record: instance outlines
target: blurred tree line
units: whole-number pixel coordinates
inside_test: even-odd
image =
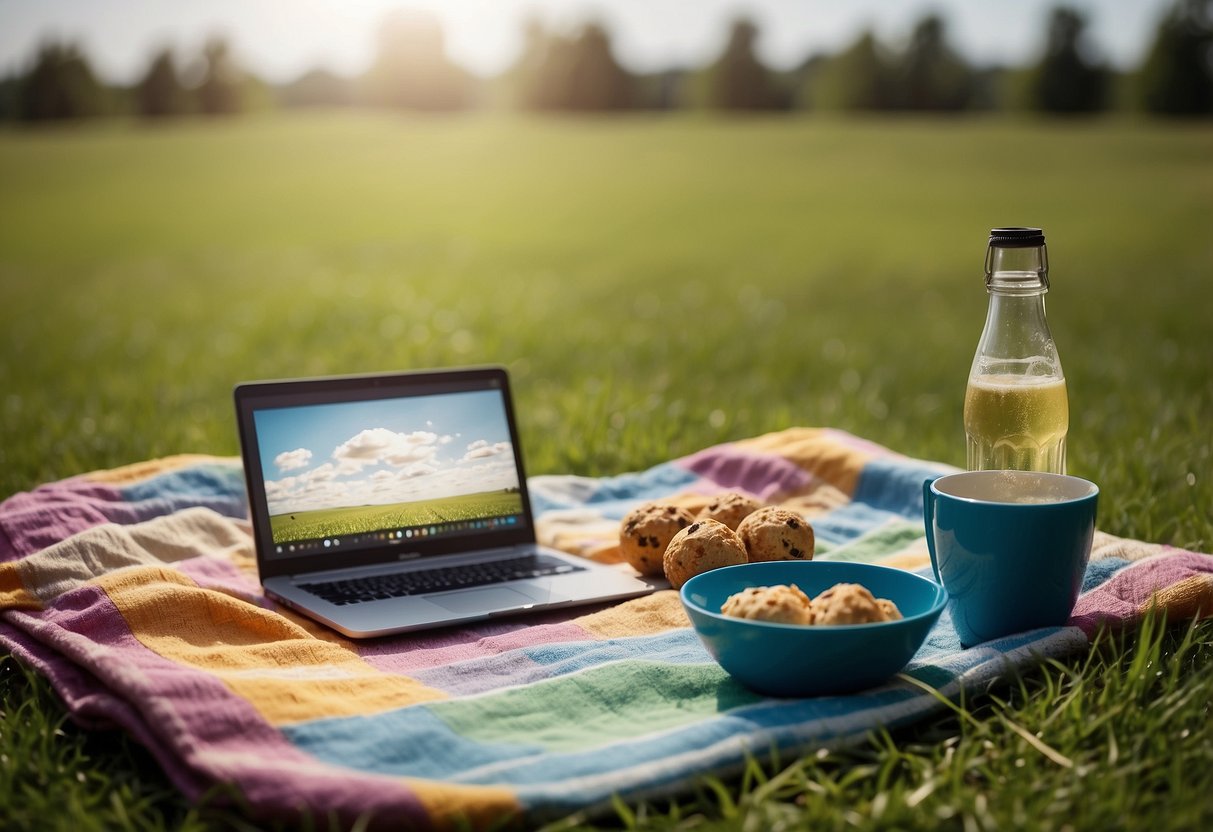
[[[534,20],[526,24],[524,52],[512,68],[497,79],[478,79],[449,60],[438,20],[421,12],[397,12],[383,20],[373,64],[361,77],[347,78],[316,69],[287,84],[269,87],[239,67],[224,40],[211,40],[193,60],[180,65],[170,48],[154,53],[142,78],[131,87],[112,87],[99,82],[82,52],[72,44],[43,43],[26,72],[0,81],[0,119],[38,122],[130,113],[152,120],[191,114],[222,116],[271,107],[372,106],[437,112],[501,106],[534,111],[604,111],[705,108],[723,111],[897,111],[942,112],[1021,110],[1053,114],[1099,113],[1112,109],[1134,109],[1165,116],[1207,116],[1213,114],[1213,0],[1178,0],[1158,26],[1141,67],[1119,75],[1093,55],[1085,36],[1087,19],[1072,8],[1056,7],[1045,22],[1040,57],[1027,67],[973,67],[949,45],[945,20],[933,14],[919,21],[904,44],[888,45],[867,31],[835,55],[812,55],[795,68],[779,71],[764,65],[756,49],[762,33],[751,20],[734,21],[722,53],[708,66],[643,75],[627,71],[615,57],[607,28],[591,22],[572,34],[550,31]]]

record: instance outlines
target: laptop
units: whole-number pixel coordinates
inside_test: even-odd
[[[347,636],[365,638],[562,607],[623,599],[649,593],[653,586],[617,566],[599,564],[538,545],[506,370],[487,368],[244,383],[234,393],[260,581],[267,595]]]

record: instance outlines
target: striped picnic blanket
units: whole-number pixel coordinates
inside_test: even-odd
[[[963,650],[945,614],[902,678],[858,695],[794,700],[765,699],[742,688],[714,664],[689,628],[675,592],[667,591],[617,605],[355,643],[267,601],[257,582],[239,460],[181,455],[69,478],[12,496],[0,505],[0,643],[47,676],[77,721],[88,726],[121,726],[149,748],[183,792],[195,798],[219,783],[234,784],[257,817],[333,814],[348,821],[365,814],[405,828],[487,827],[510,817],[526,826],[573,812],[608,808],[614,795],[633,800],[674,794],[704,776],[736,772],[749,755],[790,754],[857,742],[876,726],[896,727],[924,718],[942,707],[927,686],[952,697],[1040,659],[1082,651],[1099,625],[1132,623],[1152,602],[1184,614],[1213,609],[1213,557],[1098,534],[1085,588],[1069,626],[1039,630]],[[818,558],[864,560],[919,570],[928,564],[920,516],[922,481],[949,468],[900,456],[838,430],[795,429],[719,446],[639,472],[600,479],[541,475],[530,482],[543,541],[597,560],[615,560],[619,517],[644,499],[671,499],[695,510],[721,489],[739,490],[801,511],[815,525]]]

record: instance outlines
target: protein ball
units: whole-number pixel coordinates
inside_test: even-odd
[[[870,591],[864,586],[857,584],[839,583],[821,593],[812,600],[816,623],[828,625],[848,625],[881,622],[886,620],[885,614]]]
[[[745,619],[797,625],[811,625],[814,621],[814,615],[810,600],[796,584],[764,587],[751,587],[729,597],[721,608],[722,614]]]
[[[643,575],[656,576],[661,575],[664,569],[663,556],[670,541],[677,533],[695,521],[690,511],[676,506],[658,503],[647,503],[633,510],[622,520],[620,530],[620,551],[625,560]]]
[[[884,616],[884,621],[893,621],[902,619],[903,617],[895,603],[888,599],[882,598],[876,598],[876,604],[880,609]]]

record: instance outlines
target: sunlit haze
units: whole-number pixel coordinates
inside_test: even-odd
[[[403,7],[429,10],[442,22],[451,59],[485,77],[506,70],[520,53],[523,24],[532,17],[558,29],[571,29],[591,19],[608,25],[617,56],[630,70],[643,71],[704,65],[721,49],[729,22],[743,12],[760,25],[760,55],[775,68],[791,68],[813,53],[837,51],[869,27],[890,44],[907,35],[915,22],[933,11],[945,16],[951,43],[974,65],[1016,65],[1031,60],[1039,48],[1049,12],[1057,0],[1026,0],[1012,4],[995,0],[777,0],[481,0],[429,0],[404,4],[397,0],[6,0],[0,0],[0,76],[25,69],[40,42],[51,37],[79,42],[100,75],[113,82],[132,82],[144,72],[152,49],[169,45],[185,57],[196,53],[208,36],[226,35],[243,65],[271,82],[288,81],[317,66],[348,75],[360,73],[371,63],[376,25],[388,11]],[[1082,10],[1089,20],[1090,45],[1095,55],[1122,70],[1137,65],[1170,0],[1079,0],[1064,5]]]

